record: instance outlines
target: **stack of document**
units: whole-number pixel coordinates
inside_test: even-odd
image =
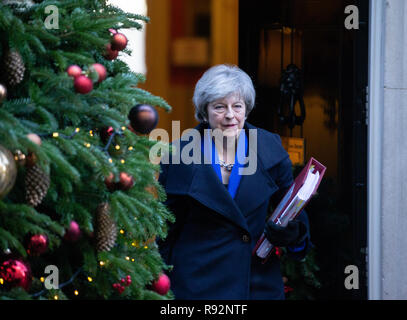
[[[278,225],[285,226],[297,216],[316,192],[319,185],[325,172],[326,167],[313,158],[311,158],[296,179],[276,208],[269,219]],[[264,232],[263,234],[257,243],[253,251],[261,258],[266,259],[268,258],[272,250],[273,246],[265,237]]]

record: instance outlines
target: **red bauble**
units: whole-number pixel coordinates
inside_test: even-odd
[[[149,134],[156,126],[158,122],[158,114],[155,108],[149,105],[143,104],[139,104],[133,107],[132,107],[129,113],[128,118],[130,120],[130,124],[133,130],[138,133],[143,134]]]
[[[68,75],[75,78],[81,75],[82,71],[82,70],[79,66],[75,65],[72,65],[68,67],[67,70]]]
[[[49,244],[47,235],[41,234],[35,234],[37,235],[33,235],[28,239],[26,247],[27,253],[32,256],[38,256],[46,252],[48,248],[48,244]]]
[[[81,236],[81,231],[79,226],[77,222],[73,221],[72,220],[69,227],[66,231],[63,239],[69,242],[76,242]]]
[[[125,35],[121,33],[117,33],[113,35],[111,42],[111,46],[112,50],[122,51],[123,50],[126,48],[128,40],[127,39]]]
[[[118,186],[120,189],[125,191],[128,190],[133,187],[134,183],[134,180],[132,176],[124,172],[121,172],[119,176],[119,179]]]
[[[5,286],[9,289],[15,287],[21,287],[27,291],[29,290],[31,283],[32,279],[31,270],[28,264],[20,260],[14,259],[10,259],[3,262],[0,266],[0,278],[2,278]]]
[[[104,55],[103,55],[105,59],[109,60],[113,60],[117,58],[118,54],[118,51],[112,49],[111,43],[108,43],[105,47],[105,51]]]
[[[86,94],[93,90],[93,84],[92,80],[84,75],[80,75],[74,79],[74,87],[77,93]]]
[[[105,184],[108,190],[111,192],[115,191],[117,189],[117,185],[115,181],[114,180],[115,178],[113,173],[109,173],[111,174],[109,176],[105,178]]]
[[[106,69],[102,64],[96,63],[91,66],[99,75],[98,79],[98,83],[102,82],[105,78],[106,79],[107,74]]]
[[[153,290],[161,295],[166,295],[170,288],[170,280],[167,275],[163,274],[161,274],[158,279],[154,283],[153,281],[152,288]]]

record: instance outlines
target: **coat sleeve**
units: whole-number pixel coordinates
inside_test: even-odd
[[[172,251],[175,243],[182,229],[184,224],[188,206],[186,201],[181,199],[182,196],[176,195],[167,194],[167,198],[164,203],[171,212],[175,217],[175,222],[170,224],[168,230],[166,238],[157,238],[157,244],[161,255],[166,264],[171,264]],[[166,183],[169,170],[169,164],[160,164],[161,172],[158,181],[163,187],[166,192]]]

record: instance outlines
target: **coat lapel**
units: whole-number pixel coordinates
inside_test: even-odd
[[[245,128],[246,130],[253,129],[257,131],[257,143],[252,143],[248,137],[249,145],[249,153],[251,152],[256,157],[252,157],[257,161],[255,173],[248,175],[243,175],[241,179],[239,187],[236,194],[235,201],[245,217],[247,216],[265,201],[268,201],[273,194],[280,188],[267,171],[288,156],[286,152],[277,139],[277,135],[274,135],[263,130],[246,123]]]
[[[211,164],[205,164],[204,156],[202,153],[199,163],[186,164],[181,161],[178,165],[172,165],[165,187],[168,194],[176,194],[180,195],[185,194],[190,196],[205,206],[217,212],[240,227],[248,231],[248,227],[244,217],[241,211],[227,190],[223,185],[216,173]],[[191,150],[201,150],[201,141],[192,139],[191,141],[185,141],[179,140],[173,143],[175,149],[182,150],[187,144],[196,143],[195,146],[190,145]],[[201,137],[203,137],[203,128],[202,124],[195,128],[201,131]]]
[[[248,227],[240,209],[227,190],[221,182],[213,169],[211,164],[202,164],[200,165],[195,165],[195,171],[189,192],[189,195],[207,207],[219,213],[242,228],[248,231]]]

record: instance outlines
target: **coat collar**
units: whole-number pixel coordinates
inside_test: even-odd
[[[235,198],[233,199],[218,177],[211,164],[205,164],[203,154],[200,155],[201,162],[189,164],[182,163],[171,166],[172,173],[166,183],[166,192],[169,194],[186,194],[192,197],[204,205],[222,215],[245,230],[249,231],[246,221],[246,217],[255,209],[271,197],[278,187],[267,171],[285,158],[287,154],[281,145],[278,136],[256,127],[246,122],[244,127],[246,134],[252,129],[257,133],[257,143],[251,143],[249,138],[249,152],[252,152],[257,162],[257,167],[253,174],[242,176]],[[201,150],[201,141],[196,140],[185,141],[182,139],[174,142],[173,144],[181,153],[186,145],[194,151]],[[203,138],[203,131],[207,126],[200,124],[196,128]]]

